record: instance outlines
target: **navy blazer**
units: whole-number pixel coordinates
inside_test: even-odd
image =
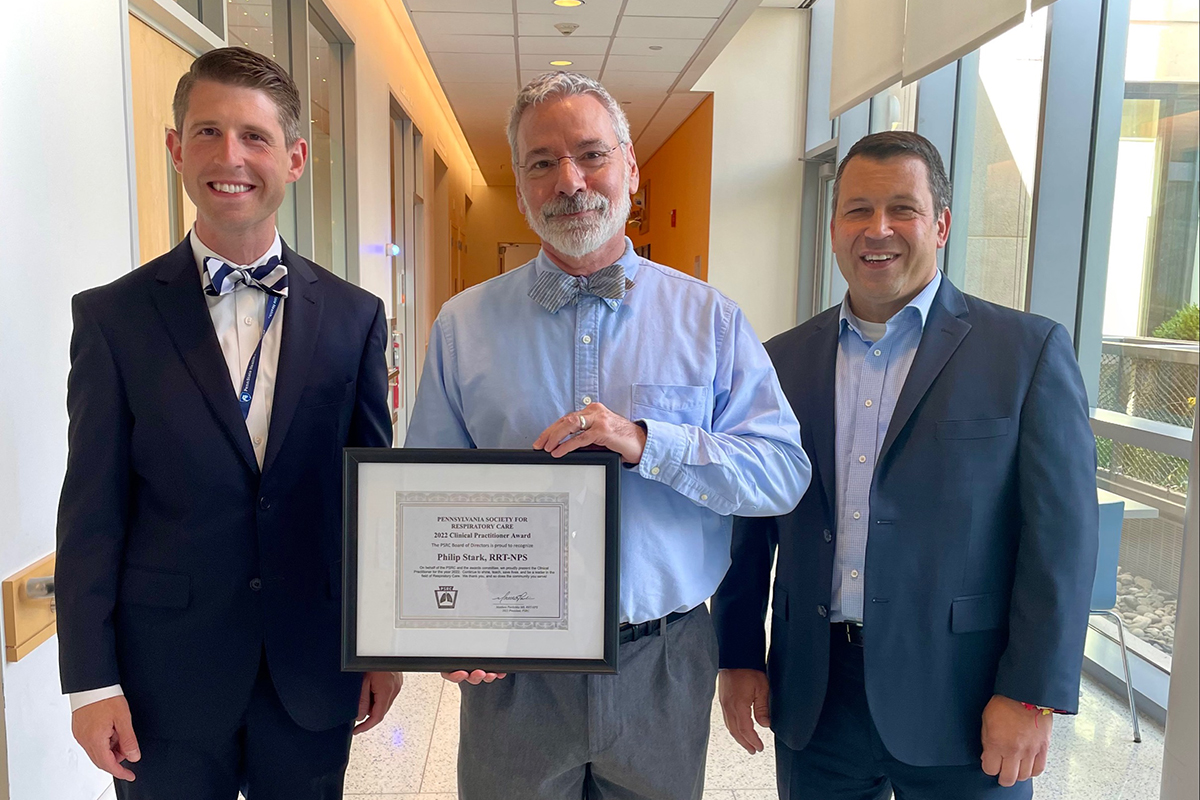
[[[889,752],[902,762],[923,766],[979,763],[981,713],[992,694],[1075,713],[1098,538],[1095,450],[1086,395],[1070,339],[1062,325],[965,295],[943,278],[881,449],[870,491],[870,524],[864,580],[864,658],[867,701],[875,724]],[[764,668],[764,626],[772,560],[778,548],[768,672],[772,729],[789,748],[802,750],[811,738],[824,703],[829,669],[829,610],[836,543],[835,377],[840,305],[771,340],[766,346],[802,428],[802,443],[813,464],[813,484],[796,509],[786,516],[735,521],[731,567],[713,602],[722,668]]]
[[[305,728],[322,731],[355,717],[362,676],[340,672],[342,448],[391,445],[383,303],[283,246],[290,277],[267,448],[260,472],[205,300],[189,239],[175,249],[110,284],[76,295],[67,402],[70,420],[67,470],[59,508],[56,586],[62,688],[69,693],[120,683],[128,699],[136,732],[161,738],[205,737],[233,730],[247,705],[264,652],[280,699],[294,719]]]

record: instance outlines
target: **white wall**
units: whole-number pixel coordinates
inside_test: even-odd
[[[44,0],[34,3],[5,3],[4,25],[0,26],[0,376],[0,576],[5,577],[54,550],[56,507],[66,458],[65,386],[71,325],[69,299],[77,291],[114,279],[130,269],[131,249],[122,34],[127,19],[118,0]],[[96,800],[108,783],[71,739],[69,707],[59,688],[56,638],[17,664],[4,664],[0,674],[5,708],[0,728],[6,728],[8,775],[0,775],[0,796],[18,800]]]
[[[713,157],[709,281],[739,303],[762,340],[795,326],[799,257],[806,64],[809,14],[795,9],[759,8],[701,78],[693,90],[714,92]]]

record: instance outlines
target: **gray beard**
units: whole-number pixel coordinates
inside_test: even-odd
[[[583,195],[556,198],[546,203],[538,214],[534,214],[527,204],[525,216],[528,225],[544,242],[563,255],[572,258],[580,258],[596,251],[624,230],[631,206],[627,179],[615,204],[597,192],[589,191]],[[588,220],[576,219],[562,219],[555,215],[570,213],[576,213],[584,210],[596,210],[600,212],[598,218]]]

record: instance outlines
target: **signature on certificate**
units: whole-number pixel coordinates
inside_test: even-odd
[[[493,601],[500,605],[525,602],[529,601],[532,598],[528,592],[523,592],[516,594],[509,592],[505,592],[505,594],[493,598]]]

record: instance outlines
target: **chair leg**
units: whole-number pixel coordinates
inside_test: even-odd
[[[1133,723],[1134,735],[1133,742],[1141,743],[1140,726],[1128,664],[1128,660],[1123,621],[1119,615],[1110,610],[1096,613],[1103,613],[1114,619],[1118,627],[1119,643],[1121,651],[1124,676]]]

